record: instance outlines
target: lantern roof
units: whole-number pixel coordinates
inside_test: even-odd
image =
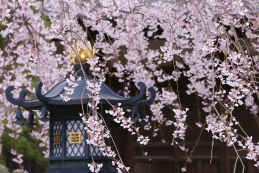
[[[55,85],[55,86],[43,95],[41,91],[43,85],[42,81],[37,83],[35,89],[36,98],[28,100],[25,99],[25,96],[28,90],[22,90],[18,99],[13,98],[11,93],[14,89],[13,85],[8,87],[5,92],[7,100],[11,103],[15,105],[21,106],[29,110],[34,109],[38,109],[44,105],[48,106],[49,105],[58,105],[62,106],[69,105],[77,105],[86,104],[90,101],[89,95],[90,91],[87,89],[87,81],[93,82],[97,82],[97,79],[94,79],[89,71],[90,65],[88,64],[74,64],[74,70],[77,71],[77,76],[81,77],[81,80],[77,82],[77,86],[75,88],[75,92],[71,95],[69,95],[70,100],[66,102],[63,99],[61,95],[64,95],[66,91],[65,91],[64,87],[68,86],[68,83],[65,79]],[[111,88],[104,83],[101,83],[101,87],[99,95],[101,96],[100,103],[105,105],[111,104],[115,105],[116,104],[121,103],[121,105],[137,105],[140,107],[151,105],[154,100],[156,96],[155,90],[151,86],[148,90],[152,96],[147,100],[141,100],[144,96],[146,92],[146,87],[144,83],[140,82],[136,85],[138,85],[139,89],[139,93],[134,97],[127,98],[123,96],[122,92],[115,93]],[[83,71],[81,70],[81,66],[85,70]]]

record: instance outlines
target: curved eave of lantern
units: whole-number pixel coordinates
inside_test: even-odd
[[[36,94],[36,98],[29,100],[25,100],[25,96],[27,92],[26,90],[22,90],[18,99],[13,98],[11,93],[14,89],[14,86],[9,86],[6,90],[5,94],[8,101],[13,104],[24,107],[26,109],[37,109],[45,105],[74,105],[87,104],[90,98],[88,97],[89,92],[86,88],[86,82],[84,78],[78,82],[78,86],[75,88],[75,92],[71,95],[69,95],[70,101],[64,102],[62,97],[60,95],[65,93],[64,87],[67,85],[67,82],[64,80],[55,85],[51,90],[44,94],[42,94],[41,90],[43,85],[41,81],[37,83],[35,89]],[[140,82],[137,84],[140,89],[139,93],[136,97],[127,98],[121,95],[117,94],[109,88],[106,84],[102,83],[100,93],[101,98],[100,103],[106,105],[111,104],[115,105],[119,103],[123,106],[132,105],[137,105],[138,107],[142,107],[150,105],[154,100],[156,96],[156,92],[152,87],[147,90],[151,93],[151,97],[147,100],[141,100],[146,92],[146,87],[144,83]],[[88,79],[93,81],[95,79]]]

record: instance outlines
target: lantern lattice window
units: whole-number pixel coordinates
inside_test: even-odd
[[[103,156],[102,153],[97,146],[90,145],[89,147],[90,149],[90,156],[92,153],[92,156]]]
[[[61,147],[62,140],[61,136],[62,132],[62,125],[61,121],[54,121],[53,124],[53,148],[52,157],[61,157],[62,155],[62,145]]]
[[[86,142],[84,137],[85,135],[84,125],[82,120],[67,120],[66,123],[67,130],[66,128],[67,133],[66,152],[66,156],[85,156],[85,148]],[[72,141],[71,142],[71,137],[70,135],[74,135],[71,132],[81,132],[81,133],[73,136],[75,140],[79,141],[78,140],[78,137],[81,143],[76,143]],[[81,136],[76,136],[79,135]]]

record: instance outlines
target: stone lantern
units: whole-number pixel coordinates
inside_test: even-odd
[[[15,124],[26,125],[32,128],[35,124],[33,110],[41,110],[41,115],[39,119],[44,122],[49,121],[50,125],[49,132],[49,167],[46,173],[89,173],[90,171],[87,164],[91,162],[93,157],[96,162],[104,163],[100,172],[107,173],[115,173],[116,169],[111,166],[111,160],[107,157],[102,155],[102,152],[96,147],[86,144],[87,135],[84,129],[85,125],[78,113],[82,113],[82,109],[87,112],[88,111],[89,92],[86,88],[86,80],[94,80],[89,71],[89,64],[82,64],[85,73],[83,74],[80,64],[75,64],[74,69],[82,79],[79,81],[74,93],[70,96],[71,100],[66,102],[64,102],[61,96],[65,91],[64,87],[68,85],[67,81],[63,80],[57,84],[50,90],[44,94],[42,94],[41,89],[43,85],[41,81],[37,83],[35,89],[36,98],[29,100],[25,100],[26,90],[22,90],[18,99],[13,98],[11,93],[14,88],[13,86],[9,86],[6,90],[6,98],[11,103],[18,106]],[[99,106],[100,113],[104,118],[111,132],[112,132],[112,118],[110,115],[106,115],[104,110],[111,108],[110,104],[116,105],[120,102],[123,107],[131,108],[132,123],[145,118],[145,111],[144,107],[149,105],[154,101],[156,94],[155,90],[149,87],[150,97],[148,100],[142,100],[146,93],[146,88],[144,83],[139,82],[138,85],[140,89],[138,94],[135,97],[127,98],[123,96],[122,91],[116,93],[109,88],[106,84],[102,83],[100,92],[101,98]],[[20,107],[22,107],[30,112],[27,120],[24,119],[21,112]],[[106,144],[112,146],[112,143],[108,140],[106,140]],[[145,124],[143,119],[140,123]],[[85,75],[88,79],[84,78]]]

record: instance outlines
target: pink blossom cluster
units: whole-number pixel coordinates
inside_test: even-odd
[[[121,162],[123,161],[112,161],[112,165],[115,166],[116,166],[116,168],[118,172],[118,173],[122,173],[126,171],[127,172],[128,172],[130,168],[129,167],[125,167],[125,165]]]
[[[22,160],[23,154],[19,154],[16,150],[12,149],[11,152],[11,154],[15,156],[12,160],[17,163],[20,164],[23,162],[23,158]],[[22,168],[21,168],[16,171],[18,171],[22,173],[29,173],[27,171]]]
[[[12,113],[10,113],[7,117],[8,122],[6,126],[6,127],[11,130],[11,134],[10,132],[9,135],[15,142],[20,135],[18,134],[22,132],[22,130],[21,126],[14,124],[13,123],[15,120],[15,115]],[[18,164],[18,165],[22,165],[23,161],[23,154],[20,153],[16,150],[18,149],[11,149],[11,154],[15,156],[14,157],[12,160],[14,162]],[[27,171],[21,168],[21,169],[18,170],[23,173],[27,173]]]
[[[109,114],[113,116],[115,122],[120,124],[123,128],[128,130],[131,134],[132,135],[138,134],[137,142],[138,142],[142,145],[147,145],[147,144],[150,139],[146,136],[140,135],[139,132],[139,127],[137,127],[133,126],[133,124],[131,120],[131,117],[128,118],[124,116],[125,112],[123,110],[120,106],[121,105],[120,102],[117,106],[113,106],[113,109],[109,110],[105,110],[106,114]]]
[[[75,74],[75,76],[71,74],[70,74],[69,78],[66,79],[67,84],[68,85],[64,87],[65,92],[61,94],[60,95],[64,102],[66,102],[70,100],[69,95],[72,95],[73,94],[75,89],[78,85],[78,83],[77,82],[81,80],[81,79],[80,75],[78,78]]]
[[[212,136],[213,138],[227,143],[228,146],[230,146],[234,145],[234,143],[238,142],[238,138],[237,129],[233,128],[232,126],[239,124],[236,120],[237,119],[233,118],[230,117],[230,121],[228,121],[229,116],[225,115],[217,116],[214,114],[206,117],[206,121],[208,125],[206,129],[207,131],[211,131],[213,136]]]
[[[103,165],[104,164],[99,164],[93,161],[93,163],[92,161],[89,165],[88,163],[88,166],[90,170],[91,171],[95,173],[98,173],[101,169]]]
[[[49,158],[49,138],[48,134],[49,130],[49,123],[44,123],[46,122],[39,121],[41,128],[40,128],[41,130],[40,131],[32,130],[30,134],[31,134],[31,136],[35,138],[40,140],[41,141],[39,145],[40,148],[42,148],[42,152],[45,158]]]
[[[93,115],[89,115],[89,114],[84,116],[81,114],[83,120],[87,125],[85,128],[86,131],[88,135],[87,140],[86,140],[89,145],[93,145],[94,147],[98,147],[101,152],[102,150],[102,155],[110,157],[115,158],[116,156],[115,152],[111,150],[111,147],[106,145],[104,138],[110,138],[110,133],[107,129],[103,124],[104,122],[99,118],[97,114]]]
[[[175,130],[173,134],[172,133],[173,137],[174,138],[178,138],[184,140],[185,138],[185,134],[187,127],[187,125],[185,124],[187,116],[186,113],[189,110],[187,109],[183,110],[179,109],[173,109],[174,113],[175,113],[174,118],[177,120],[173,123],[175,127]]]
[[[15,2],[13,1],[4,1],[6,0],[0,2],[0,18],[1,26],[4,26],[4,29],[1,29],[1,37],[4,41],[1,42],[0,74],[1,78],[0,85],[0,100],[1,106],[0,117],[1,121],[6,119],[8,122],[5,128],[1,122],[0,130],[0,137],[5,129],[7,127],[10,131],[9,136],[14,140],[18,139],[21,134],[21,128],[13,124],[15,120],[14,109],[12,105],[7,101],[4,95],[4,91],[8,86],[12,85],[16,88],[13,92],[13,97],[18,98],[21,90],[25,88],[30,92],[34,93],[35,87],[34,89],[35,83],[31,82],[36,79],[41,80],[44,84],[43,90],[46,91],[61,78],[65,77],[67,73],[71,68],[68,61],[62,61],[67,58],[67,54],[56,54],[57,48],[55,43],[50,41],[52,39],[49,34],[50,32],[49,28],[45,26],[41,13],[43,7],[41,2],[32,0],[24,0]],[[46,134],[49,130],[42,127],[41,131],[46,135],[35,135],[34,137],[43,141],[41,146],[43,154],[48,158],[48,137]],[[21,166],[23,158],[19,153],[14,161],[20,164]],[[23,111],[24,118],[27,118],[27,111]],[[27,171],[21,170],[22,173]],[[14,150],[18,152],[15,147]]]
[[[239,137],[236,129],[240,127],[232,112],[238,107],[246,106],[254,116],[258,114],[258,103],[256,102],[258,95],[259,58],[259,39],[258,35],[259,23],[259,5],[257,0],[224,0],[220,1],[210,0],[174,1],[161,0],[153,1],[104,0],[96,1],[92,0],[84,1],[63,0],[58,2],[53,0],[46,1],[44,5],[38,0],[25,0],[15,1],[2,0],[0,4],[0,20],[4,27],[1,31],[1,36],[5,39],[7,44],[0,52],[2,58],[0,58],[1,90],[0,101],[10,107],[2,93],[8,85],[13,85],[17,88],[26,88],[33,93],[31,81],[36,75],[44,84],[45,91],[61,78],[64,78],[71,67],[67,60],[70,48],[76,45],[86,48],[85,40],[91,41],[97,52],[88,59],[95,81],[86,80],[90,101],[87,106],[92,110],[92,114],[86,113],[82,115],[89,138],[88,143],[101,148],[105,146],[103,137],[111,137],[101,117],[97,112],[99,101],[102,97],[99,93],[101,82],[105,82],[105,76],[109,74],[116,77],[125,88],[124,92],[127,97],[136,94],[129,91],[140,81],[144,82],[147,87],[154,87],[157,93],[155,101],[150,107],[152,115],[146,117],[155,125],[149,125],[144,128],[153,130],[154,137],[162,124],[176,127],[172,139],[175,144],[175,138],[185,139],[187,110],[181,108],[181,99],[179,83],[183,77],[188,79],[186,94],[197,95],[207,122],[196,122],[201,128],[205,123],[207,131],[212,132],[213,138],[225,142],[232,147],[236,142],[244,145],[249,154],[248,159],[253,159],[257,164],[256,148],[249,136]],[[106,112],[113,116],[115,121],[132,133],[138,133],[138,128],[134,129],[119,106],[116,106]],[[76,85],[74,76],[70,76],[68,80],[69,85],[65,89],[68,93],[62,97],[65,101],[69,101],[69,95],[76,91]],[[163,111],[167,106],[172,112],[172,116],[166,118]],[[145,145],[149,138],[138,135],[138,141]],[[93,162],[90,166],[91,171],[98,172],[99,166]],[[64,47],[61,53],[56,53],[58,45]],[[106,154],[115,157],[114,153],[103,149]],[[6,111],[1,113],[1,120],[6,118]],[[14,90],[13,95],[18,98],[19,90]],[[32,133],[36,137],[41,137],[45,134]],[[171,71],[165,70],[166,65],[170,65]],[[247,140],[251,141],[248,148],[245,144]],[[93,39],[91,34],[93,30],[96,34]],[[223,107],[222,111],[217,109],[218,105]],[[14,138],[18,137],[16,133],[11,134]],[[155,43],[163,43],[156,47]],[[181,170],[186,172],[186,166]],[[56,44],[53,40],[59,40]],[[50,24],[46,25],[47,20]]]

